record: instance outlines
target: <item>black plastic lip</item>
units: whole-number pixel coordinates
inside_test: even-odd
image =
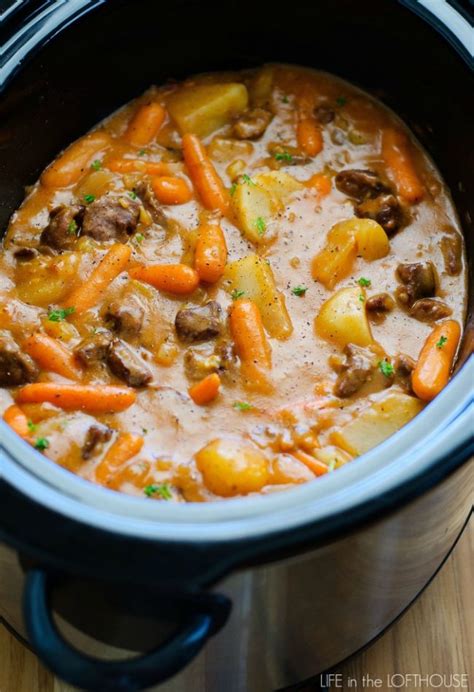
[[[0,94],[23,65],[25,61],[33,57],[36,52],[72,23],[92,10],[106,3],[108,0],[45,0],[45,2],[37,2],[33,1],[27,6],[30,11],[25,13],[25,5],[11,11],[11,22],[7,22],[4,32],[0,32],[0,39],[2,44],[6,45],[6,49],[0,60]]]
[[[14,59],[18,52],[26,43],[31,42],[31,47],[24,56],[25,59],[32,57],[37,50],[48,42],[58,33],[63,30],[70,24],[99,6],[105,4],[108,0],[46,0],[42,2],[35,0],[27,0],[19,5],[14,3],[10,12],[14,20],[16,14],[21,15],[22,21],[17,30],[7,24],[7,32],[12,33],[10,45],[0,63],[0,93],[10,80],[21,67],[24,58]],[[468,50],[450,28],[447,27],[431,12],[416,0],[395,0],[400,4],[416,14],[445,38],[472,70],[474,61]],[[459,7],[459,3],[452,0],[446,0],[462,17],[472,24],[472,18],[464,8]],[[65,15],[61,21],[57,16],[60,10],[64,10]]]
[[[418,0],[396,0],[401,4],[416,14],[445,38],[472,70],[474,64],[474,60],[468,50],[451,29],[445,25],[429,10],[418,2]],[[458,3],[451,0],[446,0],[449,5],[454,9],[465,19],[472,25],[472,17],[468,15],[467,11],[459,7]]]

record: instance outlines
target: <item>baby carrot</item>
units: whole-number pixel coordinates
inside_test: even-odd
[[[320,153],[323,148],[323,139],[321,129],[316,119],[312,116],[303,116],[298,119],[296,131],[297,140],[299,148],[307,155],[313,157]]]
[[[156,136],[160,128],[164,121],[166,115],[166,111],[159,103],[151,102],[140,107],[133,116],[124,135],[125,139],[131,144],[135,146],[144,146],[150,143]]]
[[[135,401],[136,393],[133,389],[123,386],[66,384],[49,382],[27,384],[19,390],[17,397],[18,403],[39,403],[48,402],[66,410],[85,410],[92,413],[120,412],[130,407]]]
[[[308,83],[303,83],[299,89],[296,101],[297,107],[296,137],[299,148],[307,155],[313,157],[320,153],[323,147],[323,140],[321,128],[314,115],[314,109],[316,101],[316,94],[314,86]]]
[[[95,158],[99,152],[110,147],[111,143],[111,138],[105,131],[98,131],[87,135],[75,142],[70,146],[54,161],[45,170],[41,176],[41,182],[43,186],[50,188],[66,187],[78,181],[83,174],[88,171],[88,163]]]
[[[301,450],[296,451],[291,453],[294,457],[304,464],[317,476],[321,476],[329,472],[328,466],[319,460],[315,458],[309,454]]]
[[[106,485],[109,481],[113,471],[122,465],[140,452],[144,442],[143,438],[137,435],[130,433],[121,433],[110,447],[101,461],[95,469],[95,474],[97,482]]]
[[[419,398],[425,401],[431,401],[448,383],[450,373],[456,352],[460,336],[460,326],[455,320],[448,320],[435,326],[425,342],[419,355],[418,360],[412,375],[412,386],[415,393]]]
[[[197,272],[186,264],[159,264],[157,265],[141,266],[135,267],[130,270],[129,275],[133,278],[153,286],[159,290],[179,295],[192,293],[197,287],[199,283],[199,276]]]
[[[172,176],[159,176],[152,178],[151,182],[154,193],[156,197],[162,204],[169,205],[184,204],[192,199],[192,192],[184,179]]]
[[[171,171],[170,165],[168,163],[164,162],[145,161],[141,159],[112,158],[103,164],[110,170],[119,173],[131,173],[136,172],[151,175],[168,175]]]
[[[190,396],[197,405],[204,405],[215,399],[218,394],[221,382],[221,380],[218,374],[212,373],[201,380],[191,387],[188,391]]]
[[[65,304],[65,307],[75,307],[75,313],[81,313],[94,306],[100,299],[105,291],[115,278],[126,268],[132,251],[130,247],[121,243],[117,243],[111,247],[107,253],[85,282],[71,293]]]
[[[45,334],[37,333],[30,336],[24,344],[24,349],[38,364],[42,370],[54,372],[59,374],[67,378],[75,380],[81,378],[81,371],[74,359],[72,352],[68,349],[59,341]]]
[[[230,198],[228,192],[225,187],[199,138],[195,134],[186,133],[182,140],[184,160],[193,183],[205,207],[211,210],[219,210],[225,215],[229,212]]]
[[[230,329],[237,353],[241,360],[242,373],[246,382],[246,386],[263,391],[268,391],[270,386],[267,377],[267,372],[271,367],[271,350],[264,331],[261,315],[258,307],[253,301],[246,299],[238,299],[233,303],[230,315]]]
[[[410,145],[408,139],[405,134],[397,130],[389,128],[382,132],[382,155],[393,176],[398,191],[408,202],[413,203],[420,201],[424,193],[424,189],[421,181],[416,171],[410,151]]]
[[[21,438],[28,439],[30,435],[30,430],[28,426],[28,419],[19,406],[13,404],[6,409],[3,415],[4,420]]]
[[[322,173],[316,173],[308,179],[305,183],[306,187],[316,190],[317,194],[320,199],[324,197],[330,193],[331,189],[331,179],[326,175]]]
[[[225,238],[222,230],[220,226],[216,224],[203,224],[199,229],[199,233],[195,249],[195,257],[194,266],[201,280],[211,283],[215,283],[222,275],[225,269],[227,258],[227,248]]]

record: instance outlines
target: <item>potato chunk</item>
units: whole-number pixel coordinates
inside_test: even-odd
[[[274,171],[274,172],[257,174],[252,178],[247,177],[237,185],[232,198],[234,215],[237,224],[248,240],[255,243],[259,243],[265,240],[265,227],[273,215],[282,210],[291,194],[304,189],[303,184],[285,172]]]
[[[204,483],[209,490],[219,496],[228,497],[247,494],[251,492],[258,492],[269,482],[270,474],[268,460],[260,451],[249,444],[237,439],[215,439],[199,451],[195,456],[197,466],[203,477]]]
[[[312,274],[313,278],[323,284],[326,288],[331,289],[342,279],[351,273],[353,264],[358,254],[368,261],[379,259],[387,255],[390,249],[388,238],[383,228],[375,220],[354,218],[335,224],[328,233],[326,246],[314,257],[312,264]]]
[[[18,294],[21,300],[27,303],[39,306],[47,306],[61,301],[70,291],[75,282],[79,265],[79,259],[76,253],[64,253],[56,257],[48,257],[40,256],[27,263],[20,264],[16,271],[16,280],[18,284]]]
[[[248,104],[248,95],[246,87],[239,83],[228,83],[224,84],[205,84],[182,88],[170,96],[167,103],[168,112],[182,134],[187,133],[192,133],[201,137],[205,137],[230,122],[232,118],[246,109]]]
[[[253,179],[258,186],[277,199],[280,204],[284,205],[287,200],[292,193],[304,190],[305,188],[303,184],[295,178],[287,173],[279,171],[273,171],[255,175]]]
[[[358,254],[368,261],[373,261],[384,257],[390,252],[390,247],[388,237],[385,231],[379,223],[371,219],[357,219],[354,223]]]
[[[250,241],[257,244],[265,240],[265,232],[268,221],[278,209],[278,204],[275,197],[252,181],[246,181],[238,184],[232,197],[232,205],[236,223],[246,238]]]
[[[352,455],[361,455],[382,442],[401,428],[423,409],[423,403],[419,400],[402,392],[389,390],[382,399],[377,400],[359,414],[353,420],[331,434],[331,441]]]
[[[293,331],[291,320],[287,311],[284,296],[277,290],[272,270],[269,264],[253,253],[228,265],[226,270],[225,277],[229,283],[229,290],[234,291],[243,291],[243,297],[248,298],[256,303],[260,311],[265,329],[271,336],[281,339],[287,338]]]
[[[351,273],[352,267],[357,255],[357,247],[355,237],[345,220],[332,227],[328,234],[326,246],[315,256],[312,262],[312,275],[315,280],[323,284],[326,288],[331,289],[342,279]]]
[[[341,289],[325,302],[315,320],[316,331],[319,336],[343,348],[349,343],[361,346],[366,346],[374,342],[365,309],[365,291],[359,287]]]

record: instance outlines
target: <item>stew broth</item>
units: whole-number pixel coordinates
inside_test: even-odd
[[[461,232],[450,195],[436,168],[403,124],[385,105],[333,75],[301,68],[273,65],[252,71],[203,75],[152,89],[105,120],[64,152],[46,169],[11,219],[0,260],[0,401],[6,422],[47,457],[89,480],[117,490],[159,500],[202,501],[247,494],[278,491],[321,476],[351,461],[402,427],[446,385],[456,352],[465,311],[466,273]]]

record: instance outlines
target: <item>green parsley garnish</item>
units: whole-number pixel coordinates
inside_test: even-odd
[[[241,175],[238,181],[234,182],[231,186],[229,192],[232,197],[235,193],[237,189],[239,183],[246,184],[250,186],[255,186],[254,182],[248,174],[245,174]]]
[[[233,403],[233,408],[239,411],[247,411],[252,409],[253,407],[250,403],[241,401],[237,401]]]
[[[365,301],[365,297],[362,293],[360,294],[359,295],[359,300],[360,302],[364,302]]]
[[[91,168],[96,171],[100,170],[102,166],[102,164],[100,160],[97,159],[93,161],[91,165]]]
[[[439,340],[436,344],[436,346],[438,349],[442,349],[446,343],[448,339],[443,335],[442,335]]]
[[[144,239],[144,235],[141,233],[136,233],[134,238],[137,243],[141,243]]]
[[[49,446],[49,441],[47,438],[41,437],[36,440],[34,445],[36,449],[42,451],[48,448]]]
[[[381,361],[379,361],[378,366],[382,374],[386,377],[391,377],[394,373],[394,369],[393,365],[387,360],[385,359]]]
[[[304,296],[307,290],[308,290],[306,286],[302,286],[300,285],[291,289],[291,292],[296,296]]]
[[[343,96],[341,96],[336,99],[336,103],[339,107],[343,107],[347,102],[347,98]]]
[[[265,221],[262,217],[258,217],[255,221],[255,226],[257,230],[258,234],[260,236],[264,234],[266,230],[266,225]]]
[[[242,177],[242,181],[247,184],[252,186],[256,186],[254,182],[248,174],[243,174]]]
[[[140,149],[138,153],[138,156],[144,156],[146,152],[145,149]]]
[[[77,233],[78,227],[78,226],[75,220],[71,220],[67,227],[67,232],[69,235],[73,235]]]
[[[27,423],[28,428],[30,432],[34,432],[36,430],[37,426],[38,425],[34,424],[32,420],[28,420]]]
[[[287,95],[284,95],[281,100],[283,103],[287,104],[289,103],[289,99]]]
[[[130,197],[130,198],[134,200],[137,199],[137,194],[133,191],[129,191],[128,194]]]
[[[69,307],[62,309],[63,308],[53,310],[48,313],[48,320],[54,322],[59,322],[63,321],[71,314],[75,312],[75,307]]]
[[[371,285],[371,280],[364,277],[360,277],[357,281],[358,285],[362,287],[370,287]]]
[[[245,295],[245,291],[237,289],[236,289],[232,291],[231,296],[232,300],[236,300],[240,298],[244,295]]]
[[[148,429],[146,428],[142,428],[142,432],[144,435],[148,433]]]
[[[276,161],[283,161],[288,163],[292,163],[293,159],[292,155],[287,152],[277,152],[274,157]]]
[[[92,203],[95,199],[95,195],[90,194],[86,194],[83,196],[86,203],[88,204]]]
[[[147,497],[151,497],[154,495],[160,495],[162,499],[167,500],[172,499],[172,494],[169,485],[165,483],[158,485],[153,484],[149,485],[144,488],[144,492]]]

